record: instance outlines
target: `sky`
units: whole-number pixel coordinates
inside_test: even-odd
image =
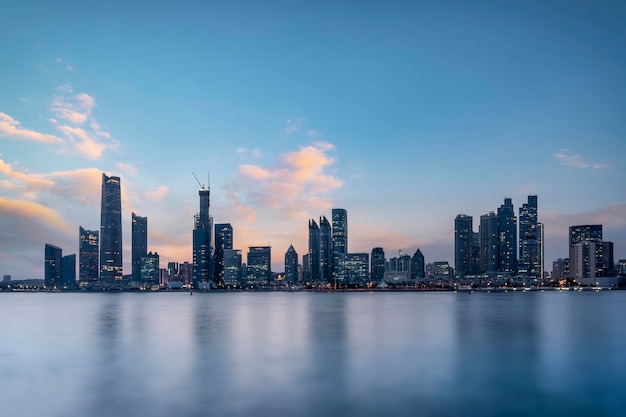
[[[578,224],[603,224],[605,240],[615,242],[615,259],[626,259],[626,53],[626,3],[617,1],[386,1],[147,2],[35,1],[5,1],[0,18],[0,273],[18,279],[43,277],[44,243],[52,243],[69,255],[78,251],[78,227],[99,230],[102,173],[121,177],[125,273],[130,273],[131,212],[148,217],[148,248],[160,254],[161,263],[191,261],[193,214],[199,210],[198,185],[192,173],[211,188],[211,212],[215,223],[232,223],[236,250],[256,245],[272,245],[272,270],[283,271],[284,254],[291,243],[300,256],[307,252],[308,219],[330,216],[333,206],[348,210],[348,251],[365,252],[382,245],[388,257],[421,249],[427,261],[454,261],[454,217],[461,213],[473,216],[475,232],[481,215],[497,209],[506,197],[512,198],[517,213],[529,194],[538,195],[539,221],[544,223],[546,271],[557,257],[567,257],[567,227]]]

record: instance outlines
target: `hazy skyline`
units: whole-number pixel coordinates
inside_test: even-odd
[[[427,261],[454,260],[454,217],[461,213],[473,216],[476,232],[479,216],[500,206],[506,196],[512,198],[516,215],[529,194],[538,195],[538,219],[545,224],[545,270],[550,270],[553,259],[568,256],[568,226],[579,224],[603,224],[604,240],[615,242],[615,260],[626,257],[626,139],[626,58],[624,54],[626,6],[620,2],[482,2],[470,6],[465,2],[317,2],[295,1],[219,3],[188,2],[172,6],[150,2],[64,3],[60,5],[25,1],[5,4],[0,22],[0,273],[18,278],[43,277],[44,243],[60,246],[65,254],[78,253],[78,228],[99,229],[101,174],[121,176],[125,274],[130,274],[131,212],[148,217],[148,250],[161,254],[161,263],[191,261],[192,216],[198,211],[198,187],[192,171],[205,183],[210,169],[211,210],[215,223],[232,223],[235,247],[246,253],[249,245],[272,245],[273,270],[282,271],[284,254],[292,242],[299,255],[307,253],[308,218],[329,217],[332,207],[347,209],[349,252],[368,252],[381,245],[388,257],[420,247]]]

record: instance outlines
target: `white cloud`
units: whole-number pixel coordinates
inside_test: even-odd
[[[157,189],[150,191],[145,192],[144,194],[147,199],[152,201],[155,202],[161,202],[169,193],[169,189],[166,185],[162,185],[157,188]]]
[[[20,101],[24,103],[27,103],[28,101],[26,98],[22,97],[20,97]]]
[[[592,170],[607,168],[609,167],[605,164],[599,163],[595,163],[586,161],[584,157],[578,154],[574,154],[571,150],[567,149],[563,149],[554,154],[555,158],[559,161],[560,165],[569,167],[577,169],[594,169]]]
[[[6,137],[16,139],[26,139],[49,144],[53,144],[62,142],[62,139],[54,135],[45,134],[22,127],[19,121],[14,119],[6,113],[0,112],[0,137]]]
[[[298,117],[299,118],[291,119],[287,119],[286,122],[286,126],[284,130],[288,135],[292,134],[300,130],[300,129],[306,120],[306,119]]]
[[[75,68],[72,66],[68,65],[66,68],[67,70],[71,72],[75,71]]]

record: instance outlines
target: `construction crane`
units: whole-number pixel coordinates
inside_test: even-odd
[[[192,172],[192,173],[194,177],[198,183],[200,187],[201,190],[205,190],[206,189],[204,185],[204,184],[201,183],[198,178],[194,172]]]

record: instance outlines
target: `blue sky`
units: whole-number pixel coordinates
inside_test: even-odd
[[[149,248],[160,253],[162,262],[191,260],[191,222],[199,201],[193,171],[204,181],[210,169],[214,221],[233,223],[235,248],[271,244],[274,270],[282,271],[283,255],[291,242],[301,256],[307,249],[307,218],[330,214],[332,206],[348,209],[350,251],[361,252],[382,245],[389,256],[421,248],[428,262],[453,259],[453,221],[458,213],[473,215],[476,232],[480,215],[497,208],[505,197],[512,197],[516,212],[529,194],[539,195],[539,220],[546,224],[546,263],[567,255],[567,227],[574,224],[603,223],[605,240],[615,241],[616,258],[626,258],[626,170],[625,166],[626,96],[626,7],[621,2],[561,1],[513,2],[309,2],[305,1],[247,2],[59,2],[49,3],[21,1],[4,4],[0,22],[0,271],[18,278],[43,276],[43,243],[60,245],[66,254],[77,252],[79,226],[98,230],[101,172],[122,177],[126,269],[128,273],[131,211],[149,218]]]

